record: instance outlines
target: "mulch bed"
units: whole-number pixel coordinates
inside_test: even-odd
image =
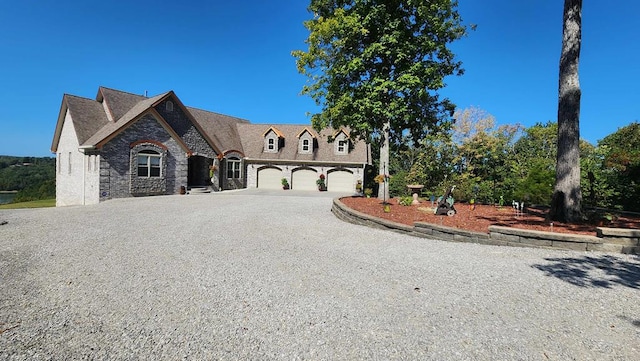
[[[596,235],[596,227],[600,226],[616,228],[625,228],[640,229],[640,216],[619,216],[610,223],[601,225],[585,223],[581,224],[566,224],[555,222],[550,222],[547,218],[547,210],[543,208],[527,208],[522,215],[518,215],[513,208],[505,206],[501,207],[490,205],[476,205],[474,209],[467,204],[454,204],[457,213],[452,217],[433,214],[433,209],[430,201],[421,201],[420,205],[405,206],[398,204],[397,198],[389,200],[391,210],[388,214],[384,212],[382,201],[376,198],[356,197],[345,197],[340,200],[350,208],[369,215],[408,225],[418,221],[484,233],[488,233],[488,227],[492,225],[505,226],[530,230],[591,235]]]

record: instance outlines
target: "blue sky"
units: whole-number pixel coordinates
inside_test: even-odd
[[[0,155],[48,156],[63,93],[95,98],[99,85],[135,93],[154,95],[173,89],[186,105],[248,119],[255,123],[309,123],[307,113],[318,111],[313,101],[298,93],[307,79],[297,73],[291,51],[304,48],[308,33],[301,23],[312,16],[306,10],[308,2],[303,0],[185,1],[116,0],[105,2],[84,1],[23,0],[0,2],[0,71],[2,82],[0,89]],[[561,42],[563,0],[460,0],[460,11],[466,23],[478,24],[477,30],[452,46],[467,71],[464,76],[447,78],[448,87],[442,92],[461,108],[477,106],[494,115],[500,124],[520,123],[527,126],[556,119],[558,65]],[[582,91],[581,136],[593,144],[619,128],[639,119],[640,47],[639,2],[611,0],[607,1],[585,1],[583,5],[583,36],[580,73]]]

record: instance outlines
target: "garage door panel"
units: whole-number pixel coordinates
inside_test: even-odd
[[[345,171],[335,171],[328,173],[327,181],[327,187],[328,191],[337,192],[354,192],[354,184],[353,173]]]
[[[319,176],[317,172],[312,170],[306,169],[303,169],[292,172],[292,189],[299,190],[317,190],[317,186],[316,182]]]
[[[282,175],[282,171],[278,169],[274,168],[267,168],[258,171],[258,178],[257,182],[258,184],[258,188],[269,189],[278,189],[282,187],[281,181]]]

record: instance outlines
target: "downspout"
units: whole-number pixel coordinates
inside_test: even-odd
[[[79,150],[80,155],[81,153],[82,159],[82,165],[81,169],[82,175],[82,205],[86,205],[86,178],[85,165],[86,167],[85,160],[85,155],[84,150]]]

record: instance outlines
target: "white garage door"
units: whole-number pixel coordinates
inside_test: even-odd
[[[258,171],[258,188],[269,189],[277,189],[282,188],[281,180],[282,176],[282,171],[278,169],[274,168],[266,168]]]
[[[292,172],[292,181],[291,188],[295,190],[319,190],[316,182],[319,176],[319,174],[315,171],[307,169],[303,169]]]
[[[327,186],[328,191],[337,192],[354,192],[354,183],[353,174],[349,172],[345,171],[336,171],[328,173]]]

